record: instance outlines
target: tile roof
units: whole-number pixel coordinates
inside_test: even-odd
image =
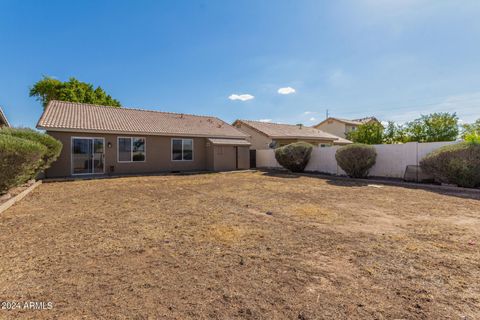
[[[0,108],[0,126],[4,125],[5,126],[10,127],[10,125],[1,107]]]
[[[315,127],[316,127],[325,122],[329,120],[336,120],[343,123],[353,125],[357,125],[355,126],[361,125],[373,120],[379,122],[376,118],[372,116],[373,117],[367,117],[359,119],[355,119],[349,120],[351,119],[346,119],[340,118],[330,117],[326,119],[314,126]]]
[[[135,109],[123,108],[59,101],[51,101],[47,106],[38,123],[37,128],[54,131],[87,132],[116,133],[126,133],[150,135],[167,135],[233,138],[246,138],[247,135],[225,122],[215,117],[173,113]]]
[[[252,144],[251,143],[245,140],[241,139],[225,139],[213,138],[209,138],[208,141],[215,145],[224,145],[243,146],[249,146]]]
[[[340,137],[337,138],[339,139],[334,141],[334,145],[341,145],[352,144],[353,142],[347,139]]]
[[[339,137],[333,135],[312,127],[286,124],[282,124],[266,122],[255,121],[247,120],[236,120],[234,124],[239,123],[243,123],[259,132],[264,134],[273,139],[302,139],[315,140],[313,139],[322,140],[329,140],[333,141],[338,139]]]

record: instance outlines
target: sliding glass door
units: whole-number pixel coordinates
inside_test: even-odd
[[[72,138],[72,174],[75,175],[104,173],[104,158],[105,150],[103,138],[85,138]]]

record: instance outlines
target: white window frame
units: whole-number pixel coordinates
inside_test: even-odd
[[[171,155],[171,161],[174,162],[183,162],[194,161],[194,153],[195,155],[194,148],[194,139],[190,138],[171,138],[171,147],[170,151]],[[181,140],[182,142],[182,158],[181,160],[177,160],[173,159],[173,141],[175,140]],[[191,140],[192,148],[192,158],[191,160],[187,160],[183,159],[184,141],[186,140]]]
[[[144,137],[140,137],[122,136],[118,136],[117,139],[117,163],[139,163],[146,162],[147,158],[147,139]],[[119,156],[119,139],[131,139],[131,152],[130,161],[123,161],[125,160],[120,161]],[[133,139],[144,139],[144,160],[142,161],[133,161]]]
[[[71,136],[70,139],[70,166],[71,176],[90,175],[94,175],[105,174],[106,166],[106,151],[105,138],[103,137],[82,136]],[[95,139],[102,140],[103,140],[103,165],[103,172],[91,173],[74,173],[73,156],[73,140],[75,139],[88,139],[94,141]]]

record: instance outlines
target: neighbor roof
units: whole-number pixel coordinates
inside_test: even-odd
[[[1,107],[0,108],[0,125],[4,125],[5,126],[10,127],[10,125]]]
[[[356,125],[356,126],[360,125],[373,121],[380,122],[376,118],[372,116],[373,117],[368,117],[357,119],[351,119],[353,120],[339,118],[331,117],[330,117],[326,119],[314,126],[315,127],[319,126],[320,125],[329,120],[335,120],[339,122],[346,123],[344,124]]]
[[[295,139],[318,140],[329,140],[334,141],[340,138],[334,135],[333,135],[312,127],[296,125],[284,124],[273,123],[269,122],[264,122],[248,120],[236,120],[233,125],[238,123],[242,123],[263,134],[273,139]]]
[[[58,101],[51,101],[47,106],[38,123],[37,128],[53,131],[86,132],[111,133],[155,135],[195,136],[229,138],[246,138],[247,135],[225,122],[215,117],[144,110],[124,108]]]

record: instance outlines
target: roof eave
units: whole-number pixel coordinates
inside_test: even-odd
[[[90,129],[63,128],[52,127],[44,126],[37,124],[36,128],[48,131],[55,132],[85,133],[106,134],[136,135],[155,136],[164,136],[187,137],[192,137],[215,138],[240,139],[244,140],[249,136],[231,135],[225,135],[203,134],[197,134],[175,133],[158,133],[148,132],[126,131],[100,130]]]
[[[271,136],[272,139],[295,139],[314,140],[329,140],[333,141],[338,140],[338,138],[328,137],[314,137],[296,136]]]

